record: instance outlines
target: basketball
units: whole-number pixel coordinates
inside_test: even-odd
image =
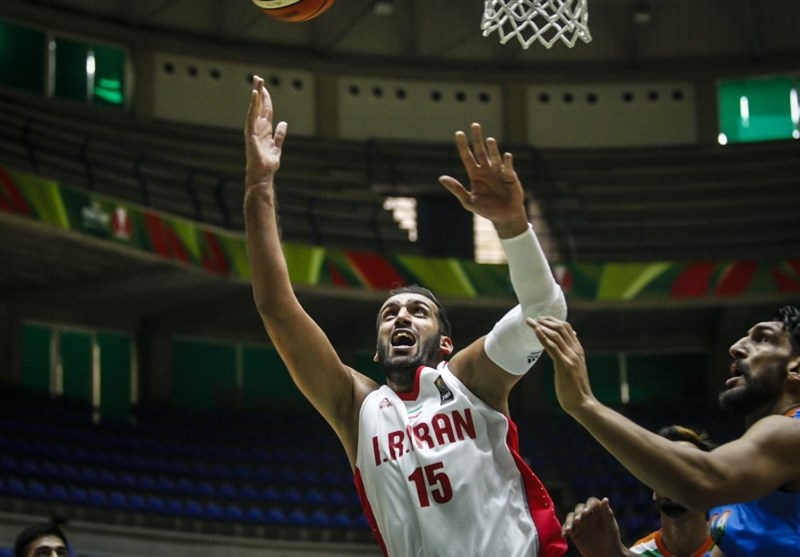
[[[335,0],[252,0],[254,4],[260,8],[264,13],[270,17],[281,21],[292,22],[303,22],[311,20],[317,17],[329,9],[333,4]]]

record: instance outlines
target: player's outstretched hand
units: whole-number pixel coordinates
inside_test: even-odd
[[[280,166],[281,150],[287,131],[287,122],[279,122],[273,129],[273,104],[269,93],[264,84],[264,80],[258,76],[253,76],[251,99],[244,130],[244,135],[246,151],[246,184],[252,185],[267,181],[271,181]]]
[[[464,131],[456,132],[455,138],[458,151],[470,181],[470,187],[466,187],[458,180],[450,176],[440,176],[439,181],[446,188],[458,199],[464,208],[491,221],[495,226],[502,237],[507,237],[515,232],[519,233],[527,227],[527,217],[524,206],[524,192],[513,166],[513,156],[509,153],[501,154],[494,138],[484,139],[480,124],[474,122],[471,126],[472,142],[472,149]],[[512,228],[506,233],[505,228]]]

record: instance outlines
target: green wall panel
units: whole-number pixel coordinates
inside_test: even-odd
[[[50,347],[53,335],[52,328],[29,324],[24,324],[22,332],[22,354],[21,381],[22,385],[35,391],[49,393],[50,389],[50,376],[52,365]]]
[[[173,345],[173,402],[177,407],[188,410],[213,408],[236,388],[236,355],[234,345],[220,343],[215,344],[192,340],[176,339]]]
[[[292,380],[286,367],[275,349],[268,347],[256,347],[248,346],[243,348],[243,363],[242,386],[247,404],[252,407],[259,407],[263,405],[276,406],[294,406],[300,401],[305,399]]]
[[[132,343],[129,337],[122,335],[107,333],[98,333],[97,340],[100,351],[100,406],[101,414],[104,418],[123,419],[129,415],[131,399],[131,359]]]
[[[46,37],[44,32],[23,27],[0,19],[0,84],[10,87],[17,88],[40,94],[45,92]]]
[[[80,331],[62,330],[60,337],[60,354],[63,377],[63,396],[81,400],[92,403],[92,339],[91,334]]]

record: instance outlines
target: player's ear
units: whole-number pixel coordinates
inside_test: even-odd
[[[797,382],[799,388],[800,386],[800,354],[798,354],[792,357],[791,357],[787,365],[787,380]]]
[[[453,353],[454,348],[452,340],[450,337],[441,334],[440,339],[440,353],[444,356],[448,356]]]
[[[373,357],[373,362],[378,363],[379,363],[379,357],[377,349]]]

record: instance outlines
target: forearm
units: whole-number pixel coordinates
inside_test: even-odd
[[[645,485],[687,507],[696,510],[707,510],[711,505],[708,488],[712,483],[713,473],[706,461],[708,454],[691,447],[685,447],[658,435],[640,426],[590,396],[580,405],[567,410],[597,441],[631,473]]]
[[[526,220],[523,232],[512,237],[500,239],[507,256],[511,283],[520,304],[507,313],[495,326],[487,337],[485,347],[487,355],[498,365],[515,376],[527,372],[542,352],[543,348],[536,335],[526,324],[526,319],[547,315],[562,319],[566,317],[566,302],[561,288],[555,281],[543,251],[531,227]]]
[[[244,201],[244,212],[248,253],[254,298],[258,311],[264,319],[278,317],[282,307],[295,299],[289,276],[288,269],[282,249],[277,221],[275,192],[271,182],[246,186]]]
[[[513,237],[501,238],[501,242],[507,258],[511,283],[525,317],[537,317],[544,314],[562,319],[566,318],[566,305],[562,290],[555,280],[543,250],[530,224],[526,221],[524,230]]]

